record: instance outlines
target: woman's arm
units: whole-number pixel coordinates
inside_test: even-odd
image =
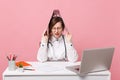
[[[73,43],[66,43],[67,55],[68,61],[73,62],[77,61],[78,57],[77,51],[75,49],[72,44]]]
[[[73,62],[77,61],[78,57],[78,56],[77,52],[72,43],[72,35],[68,32],[65,37],[66,43],[67,55],[68,61]]]
[[[47,44],[48,42],[48,38],[47,31],[45,31],[42,36],[42,38],[39,49],[38,50],[37,59],[38,61],[43,62],[47,61],[48,56],[48,52],[47,48],[48,50]]]
[[[47,43],[41,43],[39,49],[38,48],[37,59],[38,61],[43,62],[47,61]]]

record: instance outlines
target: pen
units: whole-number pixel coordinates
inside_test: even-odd
[[[7,58],[10,62],[10,59],[7,55]]]
[[[11,53],[9,58],[11,61],[12,55]]]
[[[5,57],[10,61],[15,61],[17,57],[14,53],[14,55],[12,54],[9,55]]]
[[[17,56],[16,57],[14,53],[12,60],[16,60]]]
[[[26,70],[35,71],[35,69],[23,69]]]

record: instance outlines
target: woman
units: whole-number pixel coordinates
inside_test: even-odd
[[[77,61],[78,55],[75,49],[72,44],[72,36],[68,31],[67,33],[64,37],[63,32],[65,28],[65,25],[62,18],[61,19],[59,10],[54,10],[50,21],[48,26],[48,30],[46,30],[42,36],[42,38],[39,50],[38,51],[37,57],[38,61],[43,62],[51,60],[52,61],[64,61],[62,60],[67,61],[73,62]]]

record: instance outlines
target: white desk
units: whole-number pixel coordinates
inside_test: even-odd
[[[69,70],[65,68],[66,66],[80,64],[79,62],[75,63],[65,62],[47,62],[43,63],[37,62],[29,62],[35,70],[36,71],[29,71],[27,70],[23,72],[19,72],[18,70],[13,71],[9,71],[8,68],[3,72],[3,80],[109,80],[111,79],[111,75],[109,71],[105,71],[93,73],[90,73],[84,76],[81,76],[76,73]]]

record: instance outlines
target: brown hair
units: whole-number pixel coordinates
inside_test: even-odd
[[[50,35],[53,27],[56,23],[61,22],[62,26],[62,30],[64,30],[65,26],[64,22],[61,16],[60,17],[60,13],[59,10],[54,10],[52,16],[48,25],[48,29],[49,37],[49,39],[51,35]]]

